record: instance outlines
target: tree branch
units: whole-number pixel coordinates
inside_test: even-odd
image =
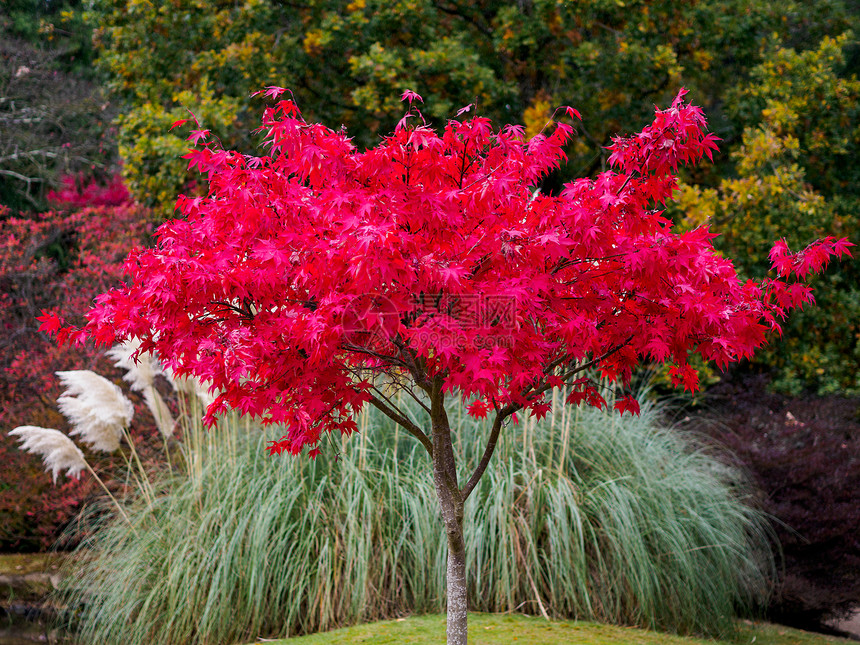
[[[28,177],[19,173],[12,171],[4,169],[0,169],[0,174],[6,175],[27,183],[29,187],[29,185],[36,182],[40,182],[45,181],[41,178],[37,177]]]
[[[404,361],[394,356],[384,355],[376,352],[366,347],[345,342],[340,346],[345,350],[357,353],[364,354],[383,361],[389,361],[409,370],[410,366]]]
[[[385,402],[373,395],[369,402],[394,422],[397,423],[418,440],[425,447],[432,460],[433,454],[433,444],[424,432],[407,418],[390,407]]]
[[[432,414],[431,409],[422,401],[415,395],[411,388],[407,387],[403,387],[403,390],[420,406],[428,413],[428,415]]]
[[[500,432],[501,426],[505,419],[521,407],[515,404],[510,404],[498,411],[484,452],[475,470],[461,491],[463,502],[467,499],[483,475],[494,452]]]

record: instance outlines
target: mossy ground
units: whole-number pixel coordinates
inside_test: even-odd
[[[792,629],[772,624],[744,621],[739,624],[737,633],[719,641],[677,636],[632,628],[578,621],[551,621],[518,615],[469,614],[469,640],[472,645],[688,645],[823,645],[830,643],[850,643],[846,640]],[[307,636],[276,641],[264,641],[268,645],[372,645],[393,644],[416,645],[437,645],[444,642],[445,624],[443,615],[427,615],[361,625]]]
[[[54,553],[34,553],[32,554],[0,554],[0,575],[16,575],[20,576],[37,572],[53,572],[59,570],[59,564],[60,556]]]

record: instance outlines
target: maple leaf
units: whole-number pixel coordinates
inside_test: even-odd
[[[486,418],[489,407],[484,401],[477,399],[470,404],[467,409],[468,414],[473,417],[482,419]]]
[[[41,324],[38,329],[39,332],[44,332],[53,335],[60,331],[63,326],[63,319],[55,313],[42,309],[41,311],[41,315],[36,318]]]
[[[209,137],[210,131],[205,129],[199,129],[197,130],[192,130],[190,134],[187,138],[188,141],[192,142],[192,144],[197,145],[200,140],[204,140]]]
[[[561,108],[569,117],[574,118],[581,121],[582,117],[579,111],[569,106],[561,106]]]
[[[640,413],[640,406],[638,401],[631,395],[626,395],[614,403],[614,408],[622,414],[626,411],[637,417]]]
[[[287,436],[283,435],[280,439],[272,441],[267,443],[266,449],[270,456],[276,454],[281,454],[283,451],[288,449],[289,443]]]
[[[401,102],[409,102],[410,104],[414,101],[418,102],[423,103],[423,99],[420,95],[413,91],[407,89],[402,93],[401,98]]]
[[[262,94],[266,97],[276,99],[285,93],[289,92],[289,90],[285,88],[276,86],[267,86],[263,90],[259,90],[251,93],[252,97]]]

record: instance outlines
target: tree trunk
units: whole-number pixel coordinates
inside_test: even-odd
[[[447,645],[467,645],[467,589],[465,544],[462,527],[463,521],[463,504],[459,499],[459,491],[449,489],[436,477],[436,487],[443,521],[445,525],[448,547],[447,572]]]
[[[467,645],[467,591],[465,545],[463,534],[464,498],[459,488],[449,422],[444,409],[444,396],[441,391],[441,379],[436,380],[431,396],[433,431],[433,461],[434,483],[447,536],[448,550],[447,573],[447,645]]]
[[[468,608],[467,597],[466,564],[465,544],[462,531],[462,520],[454,531],[447,529],[448,541],[447,582],[447,645],[467,645],[467,612]]]

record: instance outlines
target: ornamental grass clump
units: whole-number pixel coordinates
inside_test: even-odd
[[[270,460],[262,449],[271,434],[240,431],[237,417],[223,421],[201,449],[200,470],[161,481],[156,502],[137,501],[128,510],[138,538],[125,523],[104,520],[81,547],[74,575],[67,578],[64,601],[81,608],[77,628],[80,641],[112,645],[225,644],[325,630],[351,623],[445,610],[446,537],[439,524],[439,509],[423,448],[379,412],[369,411],[357,419],[359,435],[332,446],[315,460]],[[471,610],[593,619],[678,632],[718,634],[731,629],[731,617],[765,598],[773,568],[761,515],[743,503],[749,492],[745,480],[686,436],[658,427],[658,410],[643,403],[641,417],[619,416],[598,409],[556,407],[545,420],[523,419],[501,438],[497,455],[467,507],[465,533]],[[447,413],[463,427],[464,470],[474,465],[489,425],[468,416],[465,407],[454,403]],[[417,414],[418,404],[398,399],[398,405]]]

